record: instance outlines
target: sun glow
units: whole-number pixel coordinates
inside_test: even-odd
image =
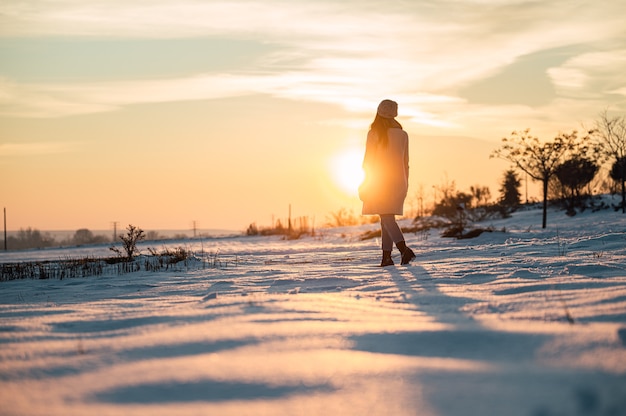
[[[363,150],[354,148],[341,151],[331,159],[331,169],[333,178],[337,186],[346,193],[352,196],[358,195],[358,188],[364,177],[364,172],[362,168]]]

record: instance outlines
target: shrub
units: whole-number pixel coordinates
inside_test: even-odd
[[[145,238],[144,232],[143,230],[132,225],[127,226],[128,231],[126,235],[119,236],[123,243],[123,249],[126,255],[125,257],[128,262],[132,261],[135,254],[139,254],[139,251],[136,246],[137,243]],[[113,245],[110,249],[119,255],[119,256],[123,256],[123,251]]]

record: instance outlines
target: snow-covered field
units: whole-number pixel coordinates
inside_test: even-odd
[[[287,242],[273,237],[231,238],[173,243],[219,258],[222,268],[192,263],[174,270],[59,280],[24,280],[0,282],[0,415],[526,415],[531,416],[626,415],[626,216],[613,210],[568,217],[561,212],[549,212],[548,228],[542,231],[540,210],[515,213],[513,218],[486,223],[506,232],[486,233],[475,239],[458,241],[439,237],[438,231],[406,237],[418,256],[412,265],[379,268],[379,241],[359,241],[358,233],[374,226],[324,230],[316,237]],[[0,253],[0,262],[112,254],[105,247]]]

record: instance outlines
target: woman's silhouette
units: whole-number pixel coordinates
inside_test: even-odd
[[[377,113],[368,133],[367,137],[363,168],[365,172],[365,178],[359,189],[359,195],[363,203],[362,215],[380,215],[382,238],[382,256],[381,267],[394,265],[391,255],[394,242],[401,254],[401,264],[407,264],[416,257],[414,252],[406,246],[403,234],[395,219],[395,215],[402,215],[404,202],[408,188],[409,155],[408,150],[408,136],[396,119],[398,106],[396,102],[389,100],[384,100],[378,105]]]

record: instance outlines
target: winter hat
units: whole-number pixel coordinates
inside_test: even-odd
[[[397,103],[391,100],[385,99],[379,105],[377,111],[378,115],[384,118],[394,118],[398,115],[397,111],[398,107]]]

